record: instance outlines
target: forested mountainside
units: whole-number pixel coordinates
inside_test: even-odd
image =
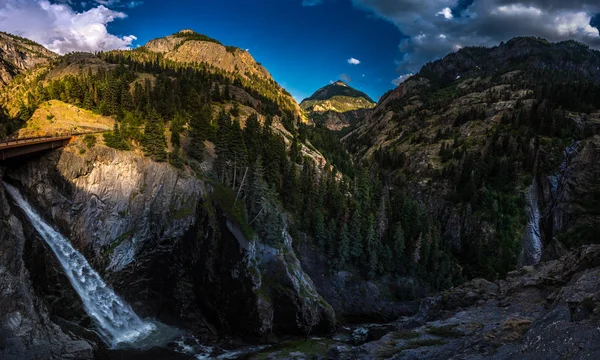
[[[573,249],[594,242],[599,231],[600,167],[600,58],[597,52],[575,42],[551,43],[536,38],[517,38],[493,48],[466,48],[424,67],[419,73],[383,97],[375,108],[371,98],[339,82],[319,90],[301,108],[248,53],[186,29],[133,50],[55,55],[40,50],[37,44],[7,35],[9,42],[19,41],[18,56],[22,59],[46,58],[12,68],[11,79],[0,91],[0,138],[87,132],[65,148],[16,163],[0,164],[0,177],[20,191],[54,225],[139,315],[182,329],[194,337],[177,351],[214,344],[232,349],[248,343],[274,343],[287,337],[329,334],[352,321],[389,321],[414,314],[385,328],[399,330],[382,337],[358,328],[350,340],[316,338],[316,355],[337,358],[382,358],[424,355],[441,359],[458,350],[476,356],[470,342],[485,339],[486,350],[499,356],[542,350],[511,345],[501,351],[491,350],[522,338],[535,319],[566,312],[563,303],[575,304],[578,320],[590,326],[593,279],[582,272],[597,271],[596,247]],[[1,186],[0,191],[0,274],[0,355],[36,358],[108,358],[127,355],[109,347],[90,330],[93,321],[50,250]],[[328,123],[315,122],[322,110],[344,114],[354,110],[356,122],[341,141]],[[519,267],[565,256],[562,260],[511,272]],[[507,318],[509,310],[520,311],[532,311],[518,320]],[[273,358],[288,358],[292,352],[273,351]],[[544,321],[532,328],[541,333],[550,326]],[[540,300],[557,299],[553,306],[540,306]],[[419,305],[415,301],[447,288]],[[14,58],[14,52],[0,54],[4,58]],[[304,110],[316,124],[307,123]],[[529,283],[538,289],[532,296]]]
[[[550,43],[538,38],[517,38],[493,48],[466,48],[423,67],[420,72],[383,97],[378,105],[343,142],[363,164],[380,169],[391,184],[405,188],[413,199],[424,205],[440,228],[443,243],[452,248],[467,277],[481,276],[492,279],[503,276],[520,264],[533,264],[541,258],[541,244],[545,247],[544,257],[558,256],[561,249],[596,242],[594,234],[598,231],[598,155],[600,115],[600,53],[576,42]],[[416,245],[407,244],[408,249]]]
[[[30,40],[0,31],[0,87],[3,87],[22,71],[30,69],[36,66],[46,64],[58,56],[57,55],[38,44]]]
[[[152,40],[151,45],[129,51],[112,51],[94,56],[86,54],[68,54],[54,66],[19,85],[26,101],[20,99],[12,112],[22,120],[29,120],[37,109],[51,106],[58,101],[116,119],[113,131],[103,136],[106,145],[121,150],[140,149],[154,161],[166,161],[179,168],[212,169],[216,180],[227,188],[243,191],[247,207],[231,209],[243,226],[251,222],[255,230],[274,240],[280,240],[281,219],[279,208],[284,208],[291,216],[288,224],[290,231],[307,233],[327,256],[331,268],[340,269],[355,265],[364,270],[363,275],[373,278],[390,273],[445,277],[435,280],[436,286],[451,286],[454,272],[427,272],[428,267],[450,266],[452,259],[444,257],[438,241],[439,235],[426,214],[417,204],[387,188],[384,182],[369,175],[366,169],[355,168],[345,151],[330,135],[300,124],[302,120],[294,114],[293,107],[281,102],[281,88],[272,82],[257,78],[249,82],[237,72],[226,72],[205,62],[195,62],[193,57],[182,60],[170,60],[171,54],[151,52],[162,40]],[[165,42],[195,36],[190,40],[224,47],[216,42],[195,40],[198,35],[183,32],[167,38]],[[416,247],[405,253],[405,236],[413,243],[424,243],[423,249]],[[326,158],[311,144],[313,140],[323,152]]]
[[[375,107],[376,103],[366,94],[351,87],[342,81],[337,81],[318,90],[312,95],[301,102],[299,106],[307,112],[309,117],[315,125],[324,127],[330,130],[341,130],[356,124],[360,119],[364,118],[371,108]]]
[[[82,137],[64,150],[36,158],[19,167],[3,169],[3,178],[16,185],[41,209],[116,289],[143,314],[190,329],[205,342],[231,336],[264,341],[270,335],[326,333],[335,329],[336,317],[390,319],[414,311],[414,303],[406,305],[397,300],[410,300],[432,290],[463,282],[457,263],[440,242],[441,234],[424,208],[364,168],[356,167],[335,136],[325,129],[306,126],[293,99],[240,49],[231,49],[201,35],[185,31],[134,50],[68,54],[19,74],[2,90],[3,132],[12,136],[49,135],[76,132],[105,132]],[[39,321],[47,315],[57,315],[81,326],[90,321],[72,291],[55,298],[54,292],[70,286],[58,277],[56,260],[38,269],[14,254],[25,253],[36,260],[48,256],[43,248],[31,247],[35,232],[28,230],[26,221],[3,198],[2,209],[10,221],[1,229],[15,241],[4,255],[16,259],[15,267],[45,272],[53,286],[15,272],[10,284],[23,283],[20,292],[56,303],[52,310],[25,302],[10,307],[28,315],[30,340],[40,336],[55,337],[58,345],[64,337]],[[204,53],[223,50],[232,55],[233,71]],[[79,336],[92,345],[71,349],[74,353],[96,351],[99,342],[79,328]],[[9,328],[2,330],[22,341],[25,349],[33,345]],[[140,279],[136,286],[130,284],[131,275]],[[49,345],[54,354],[64,351]],[[406,244],[423,244],[407,249]],[[236,309],[246,309],[241,317]]]

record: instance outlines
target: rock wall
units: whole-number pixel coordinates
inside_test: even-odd
[[[116,291],[128,301],[140,316],[149,317],[190,331],[203,342],[234,336],[253,341],[265,341],[273,334],[299,334],[332,332],[335,326],[335,312],[319,295],[310,278],[303,270],[291,247],[292,239],[285,233],[286,242],[277,246],[264,244],[257,239],[246,236],[213,199],[213,187],[208,183],[165,164],[159,164],[132,152],[121,152],[98,145],[81,155],[76,144],[61,150],[30,159],[24,164],[10,168],[6,175],[7,180],[19,187],[28,198],[86,257],[90,263]],[[43,301],[53,304],[51,313],[85,329],[91,326],[90,320],[78,310],[77,300],[72,301],[70,292],[60,293],[53,284],[61,284],[59,267],[47,259],[50,250],[41,248],[37,257],[45,260],[31,263],[30,268],[38,272],[36,286]],[[37,236],[31,230],[25,230],[24,240]]]
[[[83,358],[92,358],[94,350],[97,346],[95,342],[85,340],[71,331],[63,330],[51,316],[45,302],[38,297],[34,289],[32,278],[36,274],[31,274],[26,264],[28,257],[33,253],[31,249],[34,245],[26,237],[27,228],[14,213],[6,197],[4,189],[0,186],[0,359],[6,360]],[[0,167],[0,180],[5,170]]]

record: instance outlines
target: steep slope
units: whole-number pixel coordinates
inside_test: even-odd
[[[0,164],[0,177],[19,187],[33,205],[84,254],[93,267],[141,314],[187,330],[204,343],[233,336],[255,342],[272,341],[275,335],[300,335],[332,332],[336,322],[333,308],[321,297],[294,252],[290,227],[294,217],[283,208],[283,183],[299,173],[300,162],[313,169],[325,168],[327,160],[306,141],[298,141],[289,109],[268,97],[279,89],[274,82],[247,82],[239,72],[228,73],[209,65],[168,60],[156,53],[143,50],[88,54],[70,54],[21,80],[9,83],[11,96],[4,97],[20,120],[19,136],[41,135],[46,133],[114,129],[105,133],[81,137],[62,150],[36,156],[22,162]],[[49,352],[46,357],[59,359],[61,353],[86,358],[102,355],[105,346],[86,331],[93,325],[47,248],[37,245],[40,240],[33,229],[18,233],[26,221],[0,192],[0,209],[11,224],[1,223],[2,237],[15,238],[16,250],[6,253],[16,257],[10,278],[0,278],[1,288],[23,281],[23,296],[31,296],[33,304],[14,305],[10,299],[11,292],[1,292],[0,329],[0,356],[15,352],[18,359],[27,356],[42,360],[35,347],[43,336],[54,343],[38,349]],[[49,316],[61,319],[56,326],[73,335],[67,340],[58,329],[55,336],[46,336],[53,323],[37,324]],[[31,331],[20,331],[17,322],[36,327]],[[289,160],[292,146],[299,159]],[[267,86],[264,94],[256,84]]]
[[[290,94],[275,82],[264,67],[253,59],[249,52],[233,46],[225,46],[216,40],[190,30],[183,30],[179,32],[169,36],[152,40],[138,50],[162,54],[166,60],[184,64],[205,64],[225,72],[236,75],[243,84],[253,88],[273,101],[281,108],[289,110],[301,121],[305,121],[298,105]]]
[[[11,81],[16,75],[22,71],[30,69],[37,66],[46,64],[53,59],[57,58],[58,55],[48,50],[42,46],[30,40],[6,33],[0,32],[0,89]]]
[[[553,44],[537,38],[517,38],[493,48],[466,48],[426,66],[416,75],[385,96],[371,114],[344,140],[353,153],[364,162],[372,162],[433,214],[444,235],[444,243],[450,244],[461,261],[467,275],[494,278],[513,269],[518,265],[539,262],[537,243],[544,247],[543,257],[553,258],[559,249],[597,241],[590,234],[597,230],[600,223],[596,205],[583,199],[596,199],[599,195],[598,179],[593,175],[597,170],[598,138],[600,127],[600,53],[572,41]]]
[[[243,77],[257,76],[263,78],[272,78],[267,70],[253,59],[249,52],[233,46],[225,46],[218,41],[201,34],[196,33],[191,30],[183,30],[170,36],[156,39],[150,41],[143,47],[149,51],[165,54],[165,58],[174,61],[184,63],[204,62],[228,72],[239,72]]]
[[[318,90],[310,97],[304,100],[300,103],[300,107],[308,112],[310,119],[316,124],[323,125],[331,130],[340,130],[358,122],[367,114],[369,109],[373,108],[376,104],[368,95],[353,88],[341,81],[337,81],[334,83],[326,86]]]
[[[432,297],[423,300],[419,311],[415,316],[404,318],[390,326],[389,333],[378,339],[357,347],[350,346],[351,342],[330,344],[330,353],[337,353],[337,359],[474,359],[512,360],[523,359],[594,359],[600,357],[600,347],[595,338],[598,326],[600,286],[600,246],[594,245],[579,248],[558,259],[511,272],[506,279],[492,282],[481,279],[476,279]],[[354,331],[355,339],[360,337],[367,338],[374,337],[378,329],[363,328],[363,332]]]

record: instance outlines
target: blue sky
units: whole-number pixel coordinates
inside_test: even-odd
[[[253,57],[264,65],[278,83],[287,89],[299,101],[311,95],[314,91],[330,82],[343,78],[352,86],[366,92],[375,99],[394,86],[391,81],[398,77],[395,63],[401,56],[398,46],[401,36],[393,24],[355,7],[348,1],[331,1],[315,6],[303,6],[300,0],[275,0],[205,1],[179,0],[176,6],[161,6],[150,1],[127,11],[128,18],[109,23],[109,32],[121,35],[133,34],[138,38],[133,44],[144,44],[149,40],[189,28],[217,39],[227,45],[232,45],[249,50]],[[360,64],[351,64],[347,61],[352,58],[359,60]]]
[[[274,78],[300,101],[331,81],[342,79],[376,99],[428,62],[469,45],[492,46],[516,36],[538,36],[553,41],[573,39],[600,50],[600,0],[254,0],[50,0],[0,0],[0,29],[32,39],[59,53],[130,48],[143,44],[151,39],[168,35],[189,28],[217,39],[223,43],[246,49],[271,72]]]

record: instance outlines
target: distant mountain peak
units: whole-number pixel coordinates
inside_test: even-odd
[[[341,80],[339,80],[317,90],[311,97],[301,101],[300,107],[306,111],[314,123],[319,124],[323,124],[331,130],[340,130],[353,124],[366,115],[376,104],[367,94],[353,88]]]
[[[308,98],[303,100],[303,102],[314,100],[328,100],[336,96],[343,96],[353,98],[362,98],[368,102],[375,104],[375,102],[365,93],[353,88],[344,82],[340,80],[323,87],[318,90],[312,95]]]

